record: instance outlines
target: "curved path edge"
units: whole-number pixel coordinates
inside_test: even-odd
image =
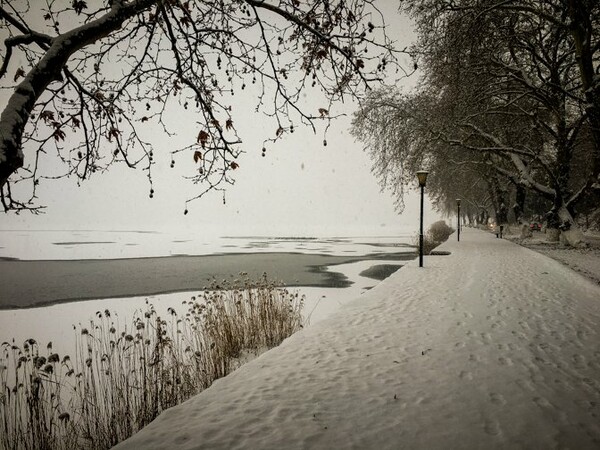
[[[164,412],[153,423],[116,448],[120,449],[241,449],[376,448],[380,449],[517,448],[600,448],[600,287],[552,259],[481,231],[465,229],[458,244],[454,234],[441,248],[452,255],[425,258],[425,268],[418,268],[415,260],[349,304],[337,314],[298,333],[183,404]]]

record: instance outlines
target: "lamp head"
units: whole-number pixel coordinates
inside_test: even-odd
[[[423,187],[426,186],[426,182],[429,171],[421,170],[416,172],[417,178],[418,178],[419,186]]]
[[[459,208],[461,204],[461,199],[456,199],[456,203]]]

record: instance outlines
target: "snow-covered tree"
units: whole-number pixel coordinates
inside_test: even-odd
[[[571,244],[577,244],[582,239],[574,221],[577,205],[600,191],[600,142],[598,138],[599,84],[600,39],[597,33],[600,16],[600,6],[595,2],[540,1],[522,2],[518,1],[484,2],[430,0],[403,2],[416,20],[420,38],[416,48],[424,75],[418,92],[404,97],[399,111],[410,112],[412,119],[407,123],[401,114],[393,123],[409,124],[411,138],[404,145],[388,146],[384,152],[397,152],[396,159],[403,162],[395,167],[379,165],[379,170],[397,170],[416,157],[431,165],[432,178],[444,176],[438,172],[457,170],[456,161],[476,167],[485,162],[493,172],[480,171],[486,179],[493,180],[500,176],[521,192],[525,189],[552,202],[547,221],[550,227],[560,227]],[[356,117],[358,121],[377,101],[376,93]],[[375,131],[370,137],[380,145],[381,141]],[[380,113],[370,112],[370,116],[387,115],[385,107]],[[498,199],[503,196],[502,190],[493,189]],[[585,160],[585,164],[572,164],[576,159]],[[402,175],[404,181],[413,174]]]
[[[189,145],[170,149],[172,166],[181,154],[185,163],[196,166],[190,180],[200,186],[197,197],[233,182],[232,171],[240,167],[238,160],[243,148],[236,129],[235,94],[250,88],[257,92],[254,108],[265,113],[265,147],[303,124],[314,128],[315,120],[331,120],[333,104],[347,96],[359,96],[370,83],[380,80],[387,69],[399,70],[395,53],[385,33],[384,17],[371,0],[0,0],[0,34],[5,42],[0,72],[1,87],[10,93],[0,117],[0,192],[4,210],[37,209],[36,188],[45,175],[39,155],[53,153],[64,165],[63,175],[85,179],[117,162],[146,170],[153,196],[151,169],[155,150],[148,136],[150,127],[170,132],[165,116],[184,113],[196,118],[197,128],[190,131]],[[304,92],[312,89],[322,97],[322,107],[306,110],[300,101]],[[12,186],[29,182],[30,190],[24,198],[17,197]]]

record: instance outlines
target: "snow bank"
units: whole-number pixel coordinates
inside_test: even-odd
[[[165,412],[145,429],[116,448],[121,449],[210,449],[402,448],[443,449],[452,448],[597,448],[600,444],[600,287],[549,258],[483,232],[465,229],[459,244],[452,240],[441,247],[453,253],[449,256],[427,257],[421,270],[414,261],[350,304],[337,314],[300,332],[183,404]]]
[[[526,243],[521,244],[527,246],[536,251],[552,258],[566,265],[575,271],[600,284],[600,248],[582,248],[560,247],[552,247],[547,245],[535,246],[531,246]]]

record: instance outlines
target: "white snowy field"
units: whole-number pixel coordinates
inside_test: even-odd
[[[188,232],[125,231],[73,230],[58,231],[38,230],[0,230],[0,258],[15,258],[23,260],[64,260],[137,258],[182,255],[202,255],[232,253],[294,252],[310,254],[321,254],[341,256],[361,255],[375,252],[388,253],[402,251],[402,247],[411,244],[413,231],[402,229],[400,233],[388,236],[323,237],[250,236],[222,237],[201,234],[193,235]]]
[[[535,449],[558,448],[583,449],[600,447],[600,287],[565,266],[542,255],[480,231],[465,229],[458,244],[454,235],[441,248],[453,253],[446,257],[426,257],[424,269],[414,261],[330,317],[298,333],[183,404],[163,413],[152,424],[116,448],[121,449],[190,449],[194,448],[253,449],[350,448],[387,449],[511,448]]]
[[[573,249],[553,248],[544,248],[536,247],[535,250],[560,262],[561,262],[575,271],[580,273],[586,277],[600,284],[600,249],[596,248]]]
[[[507,238],[522,245],[552,258],[566,265],[575,271],[600,284],[600,236],[596,233],[584,234],[584,240],[588,242],[588,247],[576,248],[568,247],[556,242],[548,242],[544,233],[534,233],[530,238],[522,239],[517,235],[508,236]]]

